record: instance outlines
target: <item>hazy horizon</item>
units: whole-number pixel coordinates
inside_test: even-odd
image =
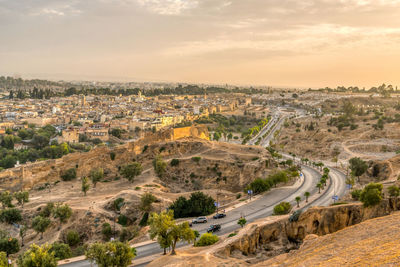
[[[322,0],[318,1],[270,0],[249,0],[245,1],[223,0],[96,0],[89,1],[75,0],[68,1],[51,0],[26,1],[0,0],[0,27],[2,34],[0,45],[0,75],[19,75],[25,78],[34,78],[66,80],[135,81],[173,82],[294,87],[356,86],[369,88],[383,83],[396,85],[400,84],[399,66],[400,50],[400,0]]]

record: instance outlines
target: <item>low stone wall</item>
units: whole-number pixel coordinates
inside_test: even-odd
[[[365,208],[361,203],[327,207],[318,207],[312,208],[301,214],[296,222],[289,222],[289,215],[277,217],[271,221],[259,221],[249,225],[243,230],[244,234],[234,237],[230,240],[221,248],[216,251],[215,255],[219,257],[225,258],[237,255],[254,255],[267,252],[267,256],[275,256],[299,247],[306,235],[311,234],[323,235],[335,232],[349,226],[354,225],[366,220],[387,215],[394,211],[400,210],[400,199],[385,199],[378,205],[373,207]]]
[[[114,147],[99,146],[88,152],[77,152],[66,155],[59,159],[52,159],[23,165],[19,167],[4,170],[0,172],[0,190],[6,190],[15,191],[23,189],[30,189],[39,184],[48,182],[51,183],[60,180],[60,176],[62,172],[70,168],[77,168],[77,177],[87,176],[92,168],[100,167],[109,172],[117,172],[117,166],[125,164],[133,159],[134,157],[142,152],[145,146],[161,142],[173,141],[185,137],[193,137],[197,138],[208,139],[208,131],[206,126],[192,126],[176,129],[169,129],[161,132],[149,133],[143,138],[136,141]],[[115,152],[116,156],[113,162],[109,156],[111,151]]]

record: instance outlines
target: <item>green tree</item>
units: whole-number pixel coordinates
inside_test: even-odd
[[[47,244],[43,245],[44,246],[39,246],[35,244],[30,245],[30,249],[25,252],[17,261],[18,267],[56,267],[57,265],[57,260],[55,256],[55,253],[50,251],[51,250],[51,246]]]
[[[50,217],[54,212],[54,203],[50,202],[48,202],[45,207],[41,211],[39,215],[43,217]]]
[[[43,149],[44,147],[49,145],[49,141],[50,141],[49,137],[45,136],[46,135],[41,135],[35,134],[32,139],[32,143],[36,149]]]
[[[300,207],[299,204],[301,200],[301,197],[299,196],[298,195],[295,199],[295,200],[297,203],[297,207],[299,208]]]
[[[6,252],[7,256],[7,257],[11,254],[17,253],[18,252],[20,248],[18,240],[15,238],[9,237],[5,237],[0,239],[0,251]]]
[[[91,180],[93,184],[93,187],[96,188],[97,181],[98,182],[102,180],[104,176],[104,172],[102,168],[95,168],[90,171],[90,175],[89,175]]]
[[[29,192],[27,191],[19,191],[14,193],[14,197],[22,208],[23,208],[24,204],[24,203],[29,202]]]
[[[8,134],[8,135],[3,136],[1,144],[1,146],[7,149],[12,150],[14,149],[15,140],[13,135]]]
[[[360,195],[360,199],[363,203],[365,207],[372,206],[379,204],[382,199],[382,192],[383,188],[382,184],[376,183],[369,183],[362,191]]]
[[[173,220],[174,215],[172,210],[169,210],[168,213],[164,211],[159,214],[155,213],[150,214],[149,222],[150,228],[149,232],[151,240],[156,238],[160,246],[164,251],[164,256],[166,253],[166,248],[170,247],[172,243],[171,235],[169,235],[169,231],[173,226],[175,223],[174,218]]]
[[[153,203],[157,200],[155,196],[150,193],[145,192],[141,197],[141,200],[139,208],[143,211],[146,212],[150,212],[152,208],[152,203]]]
[[[136,255],[136,250],[130,247],[128,243],[125,243],[117,241],[112,241],[114,242],[100,243],[98,242],[91,244],[85,253],[86,258],[91,262],[95,262],[97,266],[102,267],[126,267],[131,265],[133,260]]]
[[[59,242],[55,242],[51,245],[51,249],[49,251],[50,253],[54,253],[54,255],[57,260],[61,260],[71,258],[72,256],[72,251],[69,245],[64,243]]]
[[[1,161],[0,159],[0,166],[7,169],[7,168],[11,168],[14,167],[17,161],[17,160],[14,156],[10,155],[5,156]]]
[[[158,177],[162,178],[166,170],[167,164],[163,159],[161,155],[157,155],[155,159],[154,157],[153,164],[154,170]]]
[[[0,193],[0,201],[2,204],[2,208],[4,209],[8,207],[12,207],[12,194],[8,191],[2,191],[4,192]]]
[[[237,224],[239,224],[243,229],[244,225],[248,222],[247,221],[244,217],[240,217],[238,221],[237,220]]]
[[[84,194],[84,196],[86,196],[88,189],[89,191],[90,185],[87,177],[82,177],[81,184],[81,189]]]
[[[169,231],[168,235],[169,234],[171,241],[172,239],[171,246],[172,248],[171,255],[175,255],[176,254],[175,250],[177,242],[183,240],[183,241],[187,241],[189,243],[194,241],[195,237],[194,231],[189,226],[188,222],[184,222],[178,225],[174,224]]]
[[[320,182],[321,183],[317,183],[316,187],[318,188],[319,192],[318,193],[322,192],[321,191],[321,188],[323,188],[323,184]]]
[[[389,185],[388,190],[390,197],[398,197],[400,193],[400,190],[398,186],[394,185],[391,186],[390,187]]]
[[[10,224],[15,223],[22,221],[22,218],[21,211],[15,208],[10,208],[8,209],[2,210],[0,213],[0,222],[5,222]]]
[[[121,169],[121,175],[122,175],[132,183],[133,183],[135,177],[141,174],[142,172],[142,165],[138,162],[134,162],[123,166]]]
[[[353,175],[358,177],[358,181],[361,175],[365,173],[368,168],[368,166],[366,162],[361,159],[357,157],[353,158],[352,157],[349,161],[351,172]]]
[[[32,227],[37,233],[41,233],[41,235],[40,239],[44,238],[43,237],[43,234],[50,225],[51,223],[50,219],[45,217],[40,216],[36,216],[32,221]]]
[[[28,228],[26,225],[22,225],[21,227],[20,225],[19,231],[19,235],[21,239],[21,247],[24,247],[24,238],[26,235]]]
[[[304,193],[304,195],[306,199],[306,203],[308,203],[308,199],[310,196],[310,191],[309,193],[308,191]]]
[[[72,209],[66,204],[60,205],[62,204],[59,204],[55,207],[54,212],[55,218],[59,218],[60,222],[60,224],[67,222],[70,217],[71,217],[72,213]]]

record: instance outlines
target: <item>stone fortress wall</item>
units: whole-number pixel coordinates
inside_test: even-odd
[[[53,183],[61,179],[60,176],[62,172],[70,168],[77,168],[77,177],[87,176],[92,168],[100,167],[104,169],[113,169],[117,168],[116,166],[125,164],[130,161],[137,155],[142,153],[144,147],[155,143],[162,142],[173,141],[181,138],[192,137],[209,140],[209,134],[206,126],[201,126],[197,125],[195,126],[171,129],[154,133],[149,133],[144,137],[136,141],[113,147],[99,146],[88,152],[79,152],[68,154],[58,159],[51,159],[22,165],[22,166],[7,169],[0,172],[0,191],[4,190],[17,191],[23,189],[30,189],[39,184]],[[111,160],[110,153],[115,152],[116,156],[114,161]]]

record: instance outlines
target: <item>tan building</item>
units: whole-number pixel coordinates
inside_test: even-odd
[[[102,128],[90,128],[85,130],[85,134],[87,135],[89,139],[95,139],[97,138],[104,142],[109,140],[109,136],[108,129]]]
[[[77,129],[74,128],[70,129],[66,129],[62,131],[62,136],[60,139],[59,143],[63,142],[72,143],[78,143],[79,141],[79,130]]]

